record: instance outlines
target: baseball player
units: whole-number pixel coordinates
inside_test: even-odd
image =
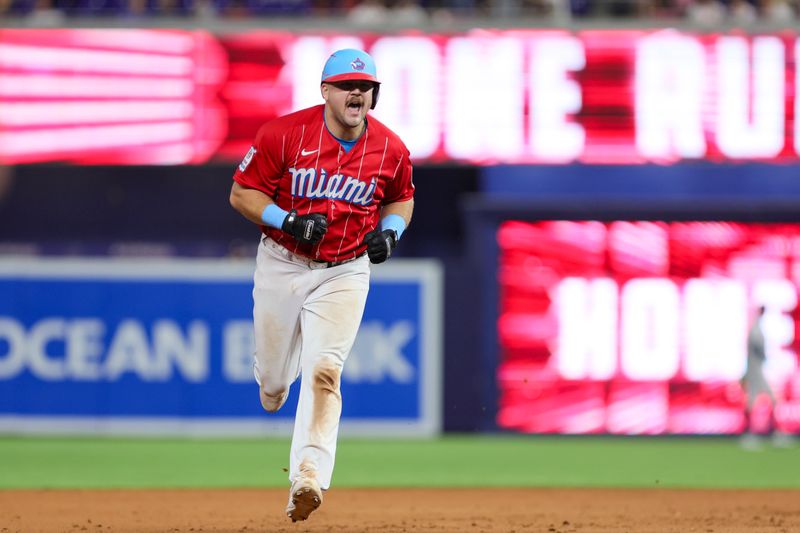
[[[263,408],[274,413],[284,404],[291,384],[302,375],[290,455],[290,493],[286,513],[294,521],[305,520],[320,504],[331,482],[341,410],[340,375],[356,336],[366,302],[370,272],[369,264],[387,261],[412,217],[414,189],[409,151],[397,135],[367,112],[377,104],[380,86],[373,59],[364,50],[346,49],[333,53],[324,65],[320,87],[323,104],[292,113],[267,122],[259,129],[255,141],[234,174],[230,202],[246,218],[261,225],[262,233],[254,279],[255,375]]]
[[[746,396],[746,404],[745,409],[748,433],[754,434],[758,432],[752,419],[753,409],[757,400],[763,396],[768,398],[771,406],[770,413],[774,411],[776,401],[775,396],[764,374],[763,366],[766,360],[766,344],[763,326],[764,315],[766,310],[764,306],[759,306],[747,336],[747,368],[743,380]]]

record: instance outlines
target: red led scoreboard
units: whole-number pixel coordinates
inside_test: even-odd
[[[729,222],[562,221],[502,222],[497,235],[500,252],[498,270],[500,304],[497,326],[499,346],[497,424],[503,428],[536,433],[701,434],[734,433],[744,429],[743,394],[739,381],[746,369],[746,336],[755,306],[766,306],[764,323],[767,358],[764,372],[778,400],[775,417],[778,428],[788,432],[800,432],[800,372],[796,353],[800,347],[798,297],[800,282],[800,224],[760,224]]]
[[[714,160],[797,161],[800,153],[796,58],[800,45],[797,34],[692,34],[675,31],[472,31],[460,34],[323,35],[262,31],[217,36],[201,31],[115,30],[0,30],[0,164],[63,160],[83,163],[156,164],[200,163],[214,159],[238,160],[245,154],[259,125],[271,117],[320,102],[319,81],[322,65],[332,49],[351,46],[367,49],[376,59],[383,86],[375,115],[401,134],[417,161],[460,161],[477,164],[508,163],[636,163],[707,159]]]

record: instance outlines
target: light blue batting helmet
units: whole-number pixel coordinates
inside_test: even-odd
[[[366,80],[379,84],[376,73],[375,63],[372,57],[364,51],[356,49],[343,49],[333,53],[326,62],[322,73],[321,82],[333,82],[349,80]]]

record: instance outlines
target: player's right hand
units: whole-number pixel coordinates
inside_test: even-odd
[[[324,215],[316,213],[305,215],[297,215],[297,210],[291,210],[285,218],[281,228],[284,232],[288,233],[300,242],[306,244],[315,244],[321,240],[327,231],[328,222]]]

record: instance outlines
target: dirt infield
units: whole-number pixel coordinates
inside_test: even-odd
[[[307,522],[292,524],[283,514],[287,491],[270,489],[258,490],[231,489],[227,490],[91,490],[72,491],[58,490],[0,491],[0,532],[78,532],[82,531],[157,532],[410,532],[540,532],[723,533],[754,532],[787,533],[800,531],[800,491],[763,490],[759,491],[564,489],[335,489],[326,493],[323,505]]]

